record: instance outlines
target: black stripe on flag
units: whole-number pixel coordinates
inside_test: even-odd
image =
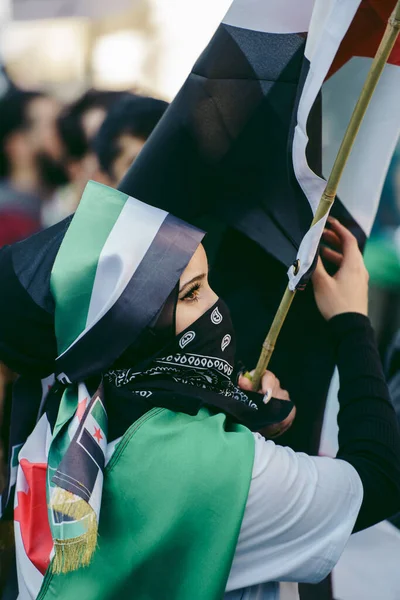
[[[62,460],[60,465],[52,478],[52,483],[61,487],[89,501],[99,472],[99,468],[104,469],[104,455],[100,447],[87,430],[84,427],[78,441],[74,438]],[[76,465],[80,465],[83,467],[77,472]],[[67,473],[74,473],[74,478],[71,478]]]
[[[192,221],[202,215],[213,215],[243,232],[286,265],[291,264],[295,258],[299,244],[312,219],[311,209],[294,176],[291,161],[293,133],[298,102],[308,69],[308,62],[304,57],[305,39],[297,34],[274,34],[254,31],[222,24],[197,62],[185,84],[121,184],[120,189],[133,196]]]
[[[82,432],[81,436],[78,442],[88,453],[93,460],[102,471],[105,463],[104,454],[101,448],[97,442],[85,427]]]
[[[77,381],[102,372],[118,358],[138,337],[154,319],[178,281],[180,277],[205,234],[171,215],[167,216],[133,276],[120,297],[105,315],[56,362],[57,374],[64,373],[72,381]]]

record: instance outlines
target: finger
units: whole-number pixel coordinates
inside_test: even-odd
[[[248,378],[243,376],[244,375],[240,375],[238,381],[238,383],[239,387],[245,391],[252,391],[252,383]]]
[[[341,250],[342,246],[341,240],[335,232],[329,229],[325,229],[322,237],[324,241],[325,242],[334,248],[337,249]]]
[[[266,371],[262,378],[261,383],[261,390],[264,395],[267,396],[266,401],[271,399],[273,390],[278,386],[279,388],[279,381],[272,372]]]
[[[322,247],[321,249],[321,253],[324,258],[335,265],[339,267],[341,266],[343,260],[343,256],[342,254],[327,247]]]
[[[357,240],[353,234],[335,218],[329,216],[329,223],[333,231],[338,237],[340,240],[343,248],[343,252],[348,251],[353,251],[358,248]]]
[[[317,265],[312,276],[312,282],[314,286],[314,288],[316,288],[321,285],[328,280],[331,279],[326,270],[324,266],[320,257],[318,257]]]

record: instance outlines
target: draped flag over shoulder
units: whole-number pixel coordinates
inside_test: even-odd
[[[121,189],[189,219],[211,213],[248,236],[288,268],[299,257],[301,270],[295,275],[289,270],[290,288],[296,288],[312,266],[324,224],[323,220],[307,233],[324,188],[325,182],[370,62],[382,36],[396,0],[303,1],[291,0],[235,0],[208,46],[195,65],[187,80],[138,159],[121,183]],[[400,116],[394,106],[400,95],[400,47],[396,46],[363,125],[340,188],[335,214],[346,221],[363,244],[370,233],[385,176],[400,130]],[[350,89],[339,84],[350,72]]]
[[[0,270],[4,288],[0,301],[0,359],[21,375],[13,387],[10,431],[8,483],[0,499],[0,518],[10,518],[14,509],[16,551],[20,583],[19,598],[36,598],[51,560],[53,572],[69,572],[89,563],[96,548],[107,446],[108,438],[108,418],[100,376],[151,327],[204,236],[203,232],[168,213],[115,190],[94,182],[88,182],[75,216],[47,230],[0,251]]]

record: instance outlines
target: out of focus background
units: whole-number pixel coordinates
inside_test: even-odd
[[[75,211],[88,178],[116,186],[177,92],[229,6],[231,0],[0,0],[0,246],[16,241],[57,222]],[[377,333],[381,353],[384,358],[395,333],[400,327],[400,144],[394,155],[383,190],[379,211],[365,254],[371,285],[370,314]],[[371,540],[369,531],[355,536],[336,572],[336,595],[339,600],[375,599],[399,600],[400,593],[397,563],[400,541],[397,529],[385,522]],[[0,426],[2,419],[2,397],[10,387],[13,375],[0,365]],[[324,452],[334,453],[336,429],[327,427]],[[330,132],[336,124],[330,122],[323,132],[323,144],[330,145]],[[387,590],[373,588],[376,581],[387,584]],[[327,422],[334,423],[337,406],[332,406],[333,416],[329,422],[329,404]],[[375,557],[377,550],[386,557],[378,562]],[[360,581],[365,587],[360,593]]]
[[[188,2],[183,0],[78,0],[1,0],[0,6],[1,56],[16,84],[29,87],[38,87],[54,94],[63,101],[70,101],[89,88],[104,90],[118,90],[133,89],[162,97],[170,101],[178,90],[190,68],[221,19],[230,3],[229,0],[203,0],[199,2]]]

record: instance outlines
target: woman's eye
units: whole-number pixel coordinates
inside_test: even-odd
[[[181,299],[181,300],[190,302],[193,301],[197,301],[199,296],[200,288],[200,284],[196,284],[190,289],[189,289]]]

